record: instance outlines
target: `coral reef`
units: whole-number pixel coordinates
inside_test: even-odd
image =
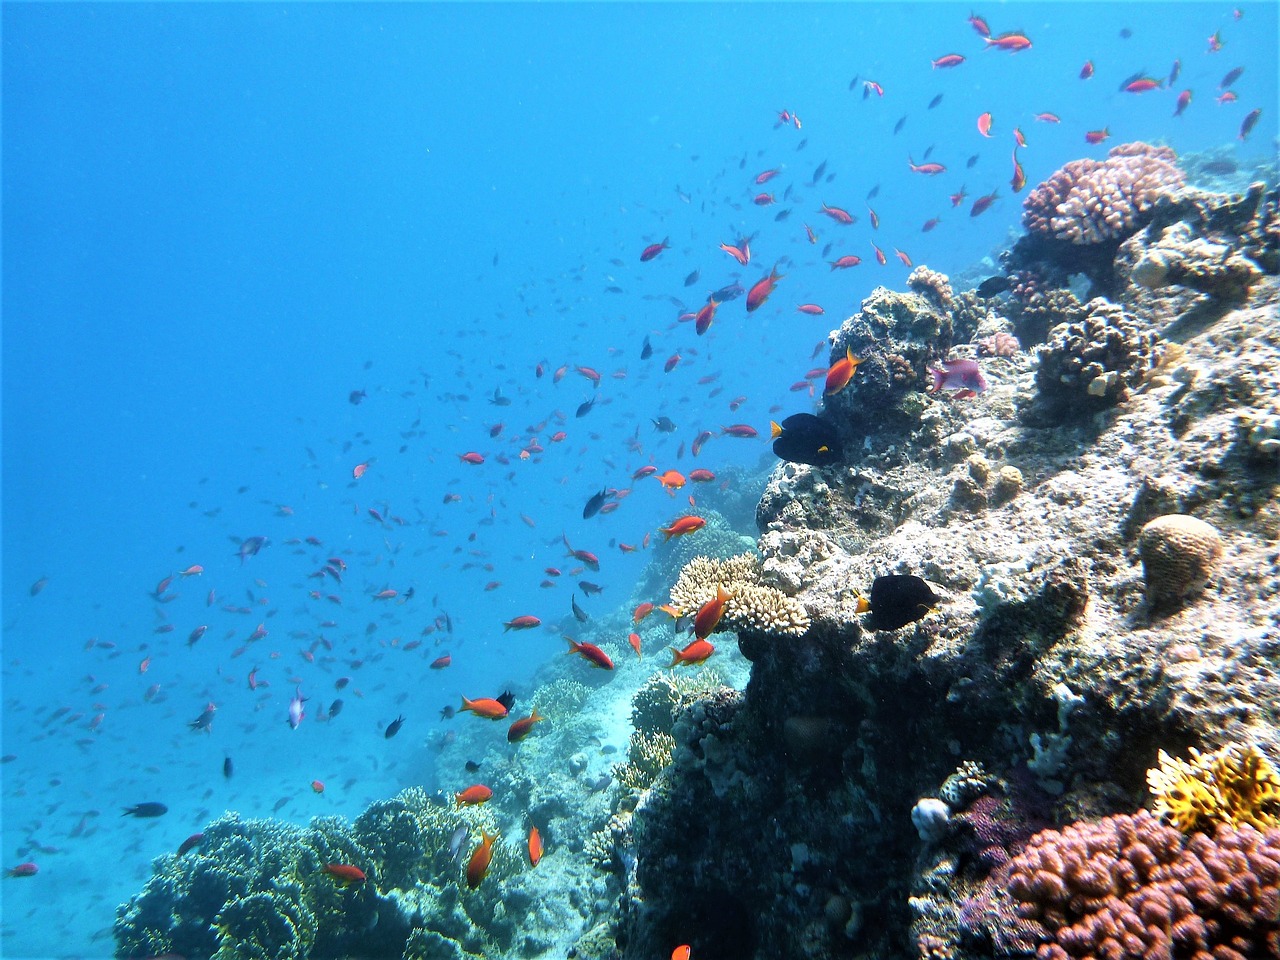
[[[682,569],[679,577],[671,589],[671,603],[682,612],[691,613],[715,597],[717,586],[723,586],[732,597],[725,605],[719,628],[750,633],[783,636],[800,636],[809,628],[810,618],[803,605],[780,590],[761,582],[761,568],[759,560],[754,554],[746,553],[721,561],[705,557],[695,557]]]
[[[1184,833],[1211,829],[1220,822],[1236,827],[1246,824],[1260,830],[1280,827],[1280,775],[1263,754],[1253,745],[1231,744],[1206,754],[1190,747],[1190,762],[1174,758],[1161,749],[1158,755],[1158,766],[1148,771],[1147,780],[1154,801],[1155,813]]]

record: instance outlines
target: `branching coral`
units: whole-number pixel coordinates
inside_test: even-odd
[[[1221,822],[1236,827],[1247,824],[1261,830],[1280,827],[1280,775],[1264,755],[1253,746],[1232,744],[1207,754],[1190,748],[1190,762],[1172,757],[1162,750],[1158,754],[1158,767],[1148,770],[1147,781],[1153,796],[1156,814],[1183,832],[1208,831]]]
[[[761,582],[760,561],[755,555],[747,553],[722,561],[698,556],[686,564],[671,591],[671,603],[682,612],[691,613],[716,596],[716,586],[724,586],[732,598],[725,606],[720,625],[725,629],[795,636],[803,635],[810,625],[809,615],[800,602]]]
[[[613,767],[614,778],[626,789],[636,791],[646,790],[671,761],[675,742],[669,733],[646,733],[637,730],[631,735],[628,760]]]

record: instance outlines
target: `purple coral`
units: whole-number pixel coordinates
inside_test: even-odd
[[[1136,232],[1160,197],[1184,185],[1184,176],[1175,164],[1176,156],[1171,149],[1136,142],[1120,145],[1111,150],[1106,160],[1081,159],[1069,162],[1033,190],[1024,202],[1023,222],[1029,233],[1078,245],[1089,245],[1122,239]]]
[[[1134,815],[1120,815],[1037,834],[1001,874],[1005,874],[1022,940],[1030,933],[1040,944],[1037,955],[1042,960],[1180,957],[1225,960],[1280,956],[1280,828],[1261,833],[1251,827],[1220,825],[1213,837],[1201,833],[1189,838],[1144,811]]]

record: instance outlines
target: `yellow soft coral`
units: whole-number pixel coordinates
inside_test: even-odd
[[[1155,812],[1184,833],[1211,829],[1220,822],[1236,827],[1246,823],[1260,830],[1280,826],[1280,776],[1264,755],[1253,746],[1229,745],[1211,753],[1190,749],[1190,761],[1173,758],[1161,750],[1158,755],[1159,767],[1148,770],[1147,781],[1154,798]]]

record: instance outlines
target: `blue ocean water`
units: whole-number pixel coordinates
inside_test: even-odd
[[[995,34],[1024,31],[1033,46],[1017,54],[986,48],[960,5],[5,5],[3,9],[3,864],[37,863],[39,874],[1,880],[4,956],[109,956],[113,910],[147,878],[150,860],[226,809],[303,821],[320,812],[349,815],[411,783],[435,785],[425,738],[441,729],[440,707],[523,684],[564,646],[556,628],[504,633],[503,622],[525,614],[557,627],[581,578],[605,589],[578,602],[595,612],[628,605],[655,530],[688,509],[693,483],[672,497],[637,468],[731,471],[773,462],[765,440],[722,436],[726,424],[755,427],[815,404],[795,383],[828,362],[825,338],[877,284],[902,288],[910,260],[955,275],[1006,245],[1022,211],[1010,188],[1014,127],[1027,138],[1018,156],[1033,186],[1067,161],[1141,138],[1187,152],[1230,146],[1241,163],[1276,151],[1276,4],[1016,4],[980,8]],[[774,267],[784,276],[760,310],[729,299],[701,338],[687,319],[715,289],[756,283]],[[631,489],[613,512],[583,520],[583,503],[600,488]],[[1142,95],[1118,89],[1134,73],[1166,79],[1177,60],[1178,81]],[[142,822],[118,812],[143,800],[168,804],[166,817]],[[564,542],[599,555],[601,570],[575,573]],[[743,268],[718,248],[751,236],[752,262]],[[285,716],[295,690],[308,697],[308,716],[294,731]],[[1222,77],[1238,66],[1237,101],[1217,103]],[[188,727],[210,702],[218,708],[208,734]],[[828,203],[859,218],[845,227],[819,212]],[[256,536],[270,543],[242,561],[236,543]],[[341,720],[316,720],[337,695],[345,700]],[[1247,140],[1236,139],[1246,113],[1263,113]],[[910,171],[927,158],[947,168],[935,177]],[[695,460],[689,446],[702,430],[715,433]],[[967,59],[950,70],[929,62],[952,52]],[[844,253],[863,259],[848,271],[827,266]],[[994,191],[999,199],[976,217],[971,202]],[[667,238],[671,246],[646,263],[640,251]],[[341,582],[322,571],[332,556],[345,564]],[[407,723],[392,741],[382,731],[400,713]],[[1179,118],[1173,100],[1186,88],[1194,100]],[[1111,139],[1091,147],[1084,133],[1106,127]],[[991,138],[975,127],[989,110]]]

